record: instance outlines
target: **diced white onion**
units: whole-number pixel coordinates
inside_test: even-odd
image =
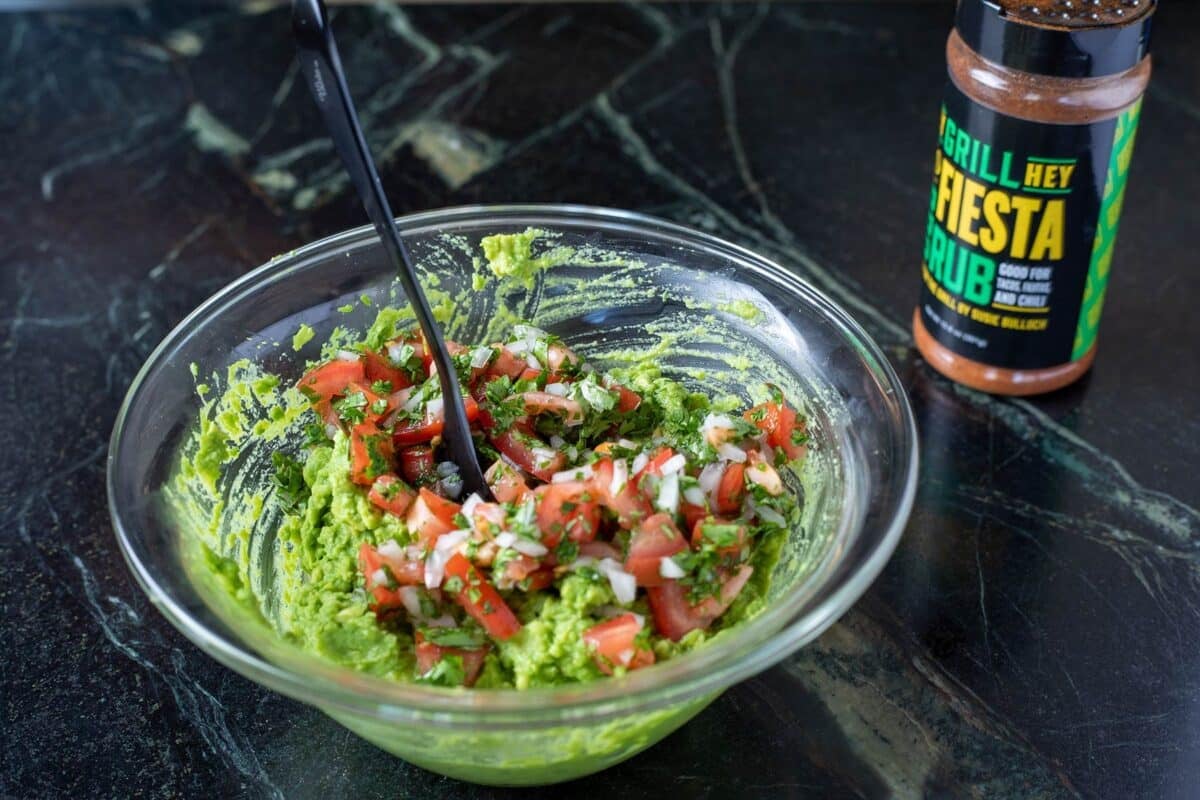
[[[692,486],[683,491],[683,498],[689,503],[696,506],[704,506],[705,502],[705,493],[700,487]]]
[[[701,433],[707,438],[708,433],[714,429],[733,429],[735,425],[734,421],[728,416],[724,414],[717,414],[709,413],[702,422],[700,429]]]
[[[635,577],[629,573],[624,571],[618,561],[610,558],[604,558],[599,562],[598,571],[609,580],[615,597],[620,604],[625,605],[633,602],[636,596],[637,585]]]
[[[567,384],[560,382],[548,383],[545,388],[545,391],[550,394],[560,397],[566,397],[569,393],[569,387]]]
[[[382,567],[373,571],[370,576],[371,581],[373,586],[387,586],[389,582],[389,579],[386,571]]]
[[[787,519],[777,511],[767,506],[757,506],[755,510],[759,518],[764,521],[777,525],[781,527],[786,527]]]
[[[470,364],[472,368],[477,369],[481,368],[488,364],[492,356],[493,350],[489,347],[481,346],[471,351],[471,357]]]
[[[775,464],[775,452],[766,439],[765,435],[760,438],[762,459],[768,464]]]
[[[534,354],[531,353],[526,356],[526,362],[529,367],[533,369],[541,369],[541,364]]]
[[[470,521],[473,517],[474,511],[483,501],[481,497],[476,493],[472,493],[462,504],[461,513]]]
[[[517,535],[509,531],[503,531],[497,535],[494,540],[497,545],[502,548],[507,548],[512,547],[517,540]]]
[[[524,341],[513,341],[506,345],[506,348],[514,355],[522,355],[526,353],[531,349],[531,345]]]
[[[635,652],[632,648],[621,650],[618,654],[618,661],[621,666],[628,666],[630,662],[631,662]]]
[[[556,449],[561,449],[566,443],[564,439],[560,435],[555,434],[549,438],[549,442],[552,447]]]
[[[659,484],[658,492],[655,501],[655,507],[671,514],[677,513],[680,500],[680,486],[678,473],[672,473],[663,477]]]
[[[553,462],[558,453],[553,449],[537,446],[535,446],[529,449],[534,458],[535,469],[543,469]]]
[[[555,473],[551,477],[551,483],[565,483],[579,481],[592,477],[594,471],[591,465],[583,465]]]
[[[511,547],[518,552],[531,557],[538,558],[544,556],[549,552],[547,547],[540,543],[525,539],[518,539],[512,543]]]
[[[424,555],[425,549],[423,545],[415,543],[408,545],[405,549],[405,556],[410,560],[420,560]]]
[[[435,589],[440,586],[444,578],[444,568],[452,553],[439,551],[435,549],[425,560],[424,578],[426,587],[430,589]]]
[[[436,618],[422,620],[426,627],[433,627],[448,628],[457,627],[458,623],[453,617],[446,613]]]
[[[512,329],[514,337],[516,337],[527,340],[537,340],[547,338],[549,334],[544,330],[528,324],[520,323],[514,325]]]
[[[405,555],[404,549],[393,539],[385,542],[377,547],[377,552],[386,558],[403,559]]]
[[[411,392],[409,396],[403,401],[402,408],[406,411],[411,411],[418,407],[422,400],[422,393],[418,392]]]
[[[336,354],[336,359],[340,361],[349,362],[354,362],[360,360],[360,355],[354,351],[344,350],[338,350]]]
[[[339,430],[339,429],[335,424],[331,423],[327,423],[325,427],[325,432],[327,436],[331,439],[335,437]]]
[[[617,440],[617,445],[626,450],[635,450],[639,449],[639,445],[637,443],[625,438],[621,438]]]
[[[399,594],[402,602],[406,610],[411,617],[416,618],[422,617],[419,590],[413,586],[404,586],[399,589]]]
[[[667,556],[660,559],[659,572],[661,577],[669,579],[678,579],[684,577],[686,573],[671,557]]]
[[[434,419],[442,416],[444,408],[444,399],[440,397],[429,400],[426,406],[426,419]]]
[[[649,455],[645,452],[641,452],[633,461],[631,467],[632,473],[636,475],[642,471],[649,462]]]
[[[726,465],[720,462],[716,462],[708,465],[702,470],[698,478],[699,486],[702,491],[706,494],[710,494],[717,488],[726,469]]]
[[[718,454],[723,458],[733,462],[741,463],[746,461],[747,457],[746,452],[740,448],[730,443],[722,443],[717,449]]]
[[[661,465],[660,471],[663,475],[667,475],[681,472],[686,466],[686,457],[681,454],[675,454]]]
[[[578,556],[575,560],[569,563],[570,569],[574,571],[582,568],[595,565],[597,560],[591,556]]]
[[[619,494],[628,481],[629,476],[627,462],[623,459],[616,459],[613,463],[613,473],[610,486],[610,490],[613,495]]]

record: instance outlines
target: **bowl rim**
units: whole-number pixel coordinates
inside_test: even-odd
[[[621,226],[648,235],[671,238],[721,252],[811,304],[874,363],[882,389],[896,405],[902,422],[897,435],[904,447],[895,469],[904,470],[903,487],[884,533],[841,583],[796,618],[783,618],[780,608],[770,608],[730,631],[732,635],[646,671],[636,671],[622,677],[545,688],[486,690],[428,687],[376,678],[312,657],[304,657],[303,672],[266,659],[209,628],[165,588],[134,550],[117,498],[116,478],[128,416],[154,367],[199,323],[237,294],[263,280],[305,266],[307,258],[377,238],[370,224],[336,233],[277,256],[227,284],[186,315],[152,351],[130,385],[115,420],[108,450],[106,484],[110,515],[121,552],[140,586],[169,622],[206,653],[237,672],[273,690],[320,707],[397,722],[414,721],[447,728],[499,729],[606,719],[626,713],[661,708],[720,691],[775,664],[831,626],[871,585],[895,550],[915,501],[919,460],[915,419],[908,397],[894,369],[872,337],[837,303],[791,270],[751,250],[708,233],[639,212],[573,204],[462,205],[397,217],[401,230],[492,219],[500,227],[508,217],[546,216],[545,224],[575,225],[588,221],[611,228]],[[817,580],[839,564],[830,553],[794,592],[808,587],[807,602],[826,586]],[[843,538],[854,532],[844,509],[835,536]]]

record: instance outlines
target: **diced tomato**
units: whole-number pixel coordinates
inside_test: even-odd
[[[493,537],[504,529],[507,515],[503,506],[498,503],[481,502],[476,505],[472,513],[473,518],[471,522],[475,530],[489,538]]]
[[[515,355],[508,348],[499,344],[495,344],[491,347],[498,352],[492,360],[488,367],[487,374],[496,377],[506,376],[512,379],[517,379],[527,367],[526,360]]]
[[[506,458],[523,470],[544,481],[549,481],[552,475],[566,467],[566,456],[552,449],[535,435],[527,422],[515,422],[510,429],[492,437],[491,442]]]
[[[461,589],[454,593],[456,599],[466,612],[478,621],[489,635],[496,639],[507,640],[520,630],[520,623],[497,591],[470,563],[461,553],[455,553],[446,564],[445,573],[447,578],[458,578],[462,585]]]
[[[689,632],[696,629],[706,629],[731,605],[743,588],[753,572],[752,566],[746,565],[723,583],[718,597],[708,598],[695,606],[688,603],[686,588],[677,581],[671,580],[659,586],[647,588],[647,595],[658,632],[674,641],[678,641]]]
[[[396,516],[403,517],[416,497],[416,492],[403,481],[393,474],[387,473],[376,478],[368,495],[369,501],[378,507]]]
[[[504,503],[519,502],[529,491],[527,484],[516,469],[499,458],[485,473],[485,478],[497,501]]]
[[[801,459],[806,453],[806,446],[795,441],[796,436],[803,433],[805,429],[804,421],[797,422],[797,413],[785,403],[781,404],[769,401],[752,408],[745,412],[744,417],[766,434],[767,441],[772,447],[783,450],[789,460]]]
[[[368,349],[363,351],[363,359],[365,379],[369,384],[379,381],[389,381],[393,392],[409,387],[413,385],[411,378],[407,372],[394,366],[386,355]]]
[[[465,675],[463,685],[467,687],[474,685],[483,667],[490,645],[472,649],[440,646],[426,640],[419,630],[414,636],[417,673],[419,677],[426,674],[447,656],[459,656],[462,660]]]
[[[409,509],[406,519],[406,525],[410,532],[418,537],[425,546],[432,547],[437,538],[456,529],[454,518],[461,508],[459,504],[445,499],[422,487],[415,501]]]
[[[635,576],[639,586],[659,586],[667,580],[660,575],[661,558],[671,556],[688,548],[687,541],[675,525],[671,516],[663,512],[651,516],[642,521],[630,540],[629,555],[624,564],[625,571]]]
[[[680,513],[684,519],[685,529],[692,529],[698,521],[704,519],[708,514],[708,510],[706,506],[693,504],[686,501],[682,501],[680,507]]]
[[[527,414],[534,415],[546,413],[563,417],[565,424],[569,426],[579,424],[583,418],[583,410],[580,403],[571,399],[547,392],[539,391],[528,391],[521,395],[524,405],[524,409]]]
[[[427,445],[414,445],[400,450],[398,454],[401,473],[410,484],[418,485],[432,483],[436,476],[433,449]]]
[[[621,413],[627,413],[636,409],[641,404],[641,397],[636,393],[619,384],[613,383],[610,388],[619,392],[617,408]]]
[[[641,478],[646,475],[652,475],[661,476],[661,468],[668,460],[674,456],[674,451],[669,447],[664,446],[657,449],[649,459],[646,464],[634,477],[634,482],[640,485]]]
[[[547,356],[546,360],[547,366],[551,372],[556,373],[562,371],[564,365],[573,367],[579,364],[579,357],[568,347],[560,342],[550,343],[547,349]]]
[[[541,563],[536,559],[528,555],[522,554],[506,563],[504,569],[504,576],[506,583],[514,585],[536,573],[541,569]]]
[[[588,542],[595,538],[600,526],[600,506],[592,497],[589,484],[581,481],[573,481],[556,484],[545,484],[536,488],[533,493],[537,499],[537,524],[542,533],[543,544],[550,548],[556,547],[564,535],[575,542]]]
[[[519,376],[518,380],[523,381],[536,381],[543,375],[543,369],[536,367],[530,367],[526,366],[522,371]]]
[[[350,476],[352,482],[370,487],[379,476],[391,471],[393,451],[391,440],[386,433],[380,431],[374,422],[368,421],[355,426],[351,431],[350,444],[351,467]]]
[[[444,426],[444,410],[438,410],[435,414],[426,413],[424,419],[414,422],[408,422],[396,428],[393,433],[393,442],[396,447],[401,447],[428,442],[442,433]],[[476,420],[479,415],[479,405],[471,395],[467,394],[463,396],[464,404],[464,411],[469,422]]]
[[[399,586],[418,585],[423,582],[424,564],[419,560],[386,558],[364,541],[360,547],[358,558],[360,569],[364,577],[366,590],[372,595],[373,601],[370,605],[371,610],[378,614],[383,614],[403,607],[403,601],[399,590]],[[385,571],[395,583],[394,587],[390,582],[380,583],[375,579],[377,572],[386,567]]]
[[[306,372],[297,383],[297,387],[318,409],[322,417],[327,415],[329,401],[334,397],[343,393],[349,385],[361,382],[364,377],[364,367],[361,360],[347,361],[336,359],[314,367]]]
[[[745,466],[741,463],[731,463],[724,472],[718,485],[714,505],[714,509],[717,513],[733,515],[739,512],[746,492],[744,479],[745,473]]]
[[[693,525],[691,535],[691,546],[698,550],[705,541],[704,526],[709,524],[716,525],[738,524],[730,520],[710,516],[697,520]],[[716,552],[723,557],[738,558],[747,543],[748,537],[747,528],[743,525],[737,525],[737,529],[734,543],[727,546],[717,548]]]
[[[622,667],[631,670],[651,665],[655,662],[654,652],[645,647],[639,647],[636,638],[644,625],[638,616],[632,613],[627,613],[590,627],[583,634],[583,640],[592,652],[595,663],[603,673],[611,675],[616,667]]]
[[[649,500],[636,489],[632,480],[628,480],[614,492],[613,482],[614,468],[612,458],[602,458],[593,464],[593,475],[590,481],[593,492],[600,503],[617,515],[619,526],[629,530],[652,513]]]
[[[570,379],[560,373],[553,371],[549,371],[538,368],[527,367],[520,373],[519,380],[525,380],[538,382],[545,385],[570,382]]]
[[[527,592],[531,592],[543,590],[550,587],[554,581],[554,572],[552,567],[543,567],[527,575],[525,587],[523,588]]]
[[[382,396],[375,392],[364,382],[359,382],[346,387],[346,394],[357,392],[362,393],[365,401],[362,412],[366,421],[378,422],[397,408],[392,394]]]

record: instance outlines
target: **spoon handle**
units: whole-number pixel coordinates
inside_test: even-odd
[[[491,496],[475,452],[456,372],[441,332],[418,280],[412,259],[400,235],[355,111],[323,0],[294,0],[292,21],[302,69],[339,154],[388,255],[397,267],[401,283],[412,306],[437,368],[443,399],[444,428],[443,437],[460,472],[465,493],[474,492],[489,500]]]

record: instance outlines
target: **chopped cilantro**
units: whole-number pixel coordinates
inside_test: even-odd
[[[419,676],[416,680],[420,683],[449,687],[463,685],[466,679],[466,674],[463,659],[460,655],[452,654],[443,656],[429,671]]]
[[[378,395],[388,395],[392,393],[393,389],[391,381],[385,380],[376,380],[371,385],[371,391]]]
[[[307,498],[309,490],[304,480],[302,464],[294,458],[276,450],[272,455],[272,462],[275,468],[274,483],[278,500],[285,511],[293,511]]]
[[[451,577],[446,579],[443,585],[444,590],[448,593],[453,594],[458,594],[463,590],[464,586],[462,579],[456,576]]]
[[[310,447],[330,444],[331,440],[327,434],[325,425],[319,422],[312,422],[305,425],[303,430],[305,438],[304,445]]]
[[[333,408],[341,420],[350,425],[356,425],[365,421],[365,412],[367,401],[365,394],[359,390],[348,394],[332,403]]]
[[[420,633],[425,640],[441,647],[450,647],[472,649],[484,646],[487,642],[485,635],[480,630],[461,627],[449,628],[438,628],[419,628]]]

